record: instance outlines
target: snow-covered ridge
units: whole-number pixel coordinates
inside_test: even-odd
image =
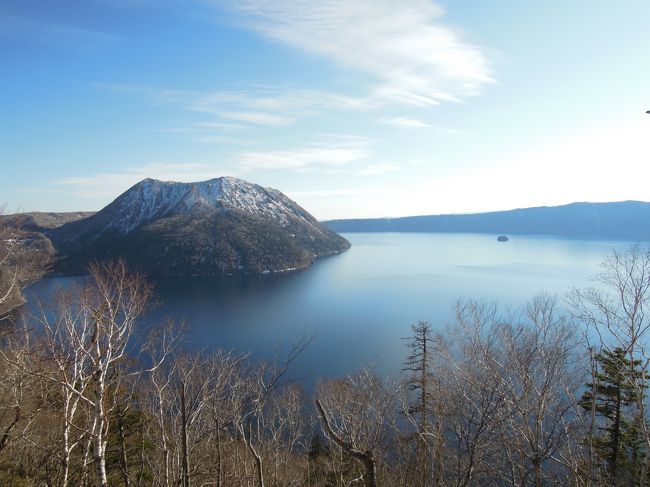
[[[284,227],[297,220],[307,224],[321,234],[321,230],[312,217],[280,192],[270,188],[265,188],[234,177],[221,177],[202,182],[184,183],[145,179],[125,192],[106,208],[112,214],[105,230],[116,230],[125,235],[140,226],[164,217],[195,214],[206,211],[236,209],[263,218],[270,219]]]

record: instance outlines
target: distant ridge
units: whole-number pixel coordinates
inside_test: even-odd
[[[95,212],[81,211],[75,212],[31,212],[7,215],[0,215],[0,226],[7,225],[19,228],[24,231],[43,232],[56,228],[67,223],[91,216]]]
[[[578,202],[560,206],[524,208],[504,211],[468,214],[457,214],[418,216],[395,218],[352,219],[332,220],[323,223],[336,232],[424,232],[447,233],[483,233],[511,235],[550,235],[580,238],[593,238],[650,241],[650,203],[639,201],[623,201],[621,202],[599,203]]]

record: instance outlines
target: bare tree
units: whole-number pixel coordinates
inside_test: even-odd
[[[439,409],[444,418],[444,435],[448,438],[449,448],[445,450],[446,478],[449,485],[462,486],[493,483],[503,461],[502,455],[497,455],[500,425],[506,418],[505,401],[500,382],[494,380],[493,365],[500,353],[498,338],[495,333],[499,318],[496,304],[471,301],[459,301],[456,307],[456,323],[451,327],[445,341],[440,338],[436,353],[436,375],[439,381],[442,394],[438,399]]]
[[[325,436],[345,453],[359,462],[364,469],[359,479],[368,487],[377,485],[378,465],[382,460],[382,450],[393,421],[396,409],[396,400],[399,389],[398,385],[387,384],[375,375],[371,369],[366,368],[343,379],[326,381],[319,385],[315,403]]]
[[[617,349],[624,350],[631,364],[628,376],[629,383],[635,387],[638,400],[636,407],[636,419],[641,430],[645,446],[646,455],[639,477],[641,486],[646,485],[648,473],[650,472],[650,430],[647,425],[645,394],[650,364],[650,316],[647,311],[650,298],[650,250],[634,245],[629,250],[622,252],[615,251],[602,262],[602,272],[595,277],[597,286],[586,289],[574,289],[568,297],[576,319],[586,324],[592,334],[596,335],[601,346],[610,353]],[[641,378],[635,378],[635,364],[640,364]]]
[[[250,373],[249,382],[246,388],[247,392],[242,403],[241,415],[237,422],[239,432],[245,440],[248,450],[254,458],[256,482],[258,487],[264,487],[265,483],[262,457],[259,446],[256,442],[256,438],[260,438],[262,424],[262,413],[267,402],[273,393],[291,382],[288,375],[294,362],[309,345],[314,335],[312,333],[303,335],[293,347],[289,350],[284,359],[276,358],[272,363],[262,362]]]
[[[31,369],[27,371],[57,385],[62,389],[63,405],[63,450],[61,456],[66,484],[70,453],[85,436],[89,439],[87,446],[92,446],[94,464],[98,483],[102,487],[107,486],[106,461],[106,445],[111,410],[115,408],[115,392],[119,387],[127,355],[127,349],[136,323],[148,304],[151,294],[151,289],[142,276],[129,273],[124,262],[94,264],[90,269],[91,282],[88,286],[60,295],[55,313],[44,312],[41,322],[46,336],[44,351],[45,357],[54,363],[53,372]],[[76,423],[76,412],[82,405],[88,412],[84,425]],[[73,430],[79,433],[74,441],[70,441],[70,434]],[[22,367],[20,363],[13,361],[13,366]]]
[[[174,363],[167,362],[151,372],[147,380],[141,379],[141,406],[145,414],[153,420],[146,422],[146,435],[148,440],[154,446],[153,451],[148,457],[147,462],[152,471],[155,484],[165,487],[169,487],[172,483],[171,474],[171,447],[170,429],[168,425],[169,397],[169,390],[172,386],[172,379],[174,372]]]
[[[243,402],[244,394],[242,389],[245,382],[243,378],[243,366],[247,358],[247,355],[240,355],[219,350],[210,357],[212,362],[211,369],[214,375],[209,392],[208,416],[209,416],[211,440],[214,445],[214,472],[211,476],[216,487],[223,487],[225,479],[224,443],[228,442],[232,443],[232,432],[236,425],[236,421],[243,408]]]
[[[536,296],[518,315],[507,314],[503,317],[495,303],[460,301],[456,309],[456,322],[450,329],[446,340],[440,339],[435,351],[435,376],[440,385],[437,410],[442,417],[444,432],[450,447],[445,449],[446,481],[457,486],[495,483],[514,486],[543,485],[566,478],[567,452],[576,443],[577,392],[583,383],[584,376],[576,365],[578,340],[571,322],[558,310],[555,298],[544,294]]]
[[[499,330],[500,341],[503,347],[505,361],[492,367],[497,374],[494,379],[502,383],[508,410],[507,420],[502,424],[505,446],[509,446],[516,461],[512,463],[511,472],[516,472],[517,485],[532,485],[539,487],[548,483],[559,471],[558,453],[571,441],[577,425],[567,426],[575,421],[578,392],[584,383],[585,376],[576,365],[578,342],[573,324],[557,310],[556,298],[543,294],[537,296],[525,307],[521,321],[503,324]]]
[[[38,415],[43,411],[46,399],[42,393],[39,379],[26,371],[36,366],[33,357],[29,352],[29,345],[28,338],[21,334],[15,334],[5,338],[4,346],[0,352],[0,426],[0,454],[9,447],[16,434],[21,437],[25,437],[27,432],[36,420]]]
[[[180,483],[182,487],[190,487],[193,474],[196,469],[190,462],[194,452],[202,447],[201,440],[207,436],[211,424],[208,420],[208,406],[210,402],[210,395],[217,372],[212,368],[216,363],[204,354],[187,354],[177,357],[169,391],[171,395],[171,417],[177,420],[179,426],[175,430],[180,438]]]
[[[277,486],[300,482],[300,475],[294,476],[290,468],[291,462],[296,463],[298,457],[296,453],[304,434],[304,415],[301,389],[295,384],[288,384],[272,395],[263,412],[263,428],[266,432],[266,442],[270,457],[272,485]]]
[[[120,382],[120,367],[126,357],[128,345],[136,323],[148,304],[151,297],[151,288],[141,275],[129,273],[123,261],[109,264],[93,264],[89,272],[94,285],[82,295],[81,307],[86,311],[80,330],[71,330],[69,336],[70,342],[79,349],[88,365],[87,369],[91,380],[86,390],[78,391],[70,383],[65,387],[75,390],[78,396],[90,406],[93,412],[92,421],[88,431],[93,440],[93,453],[98,483],[102,487],[107,486],[106,465],[106,445],[109,422],[109,409],[115,406],[110,396]]]

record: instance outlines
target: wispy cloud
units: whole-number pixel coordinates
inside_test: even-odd
[[[222,122],[196,122],[192,124],[196,129],[206,130],[215,129],[233,131],[244,129],[245,127],[244,125],[232,123]]]
[[[309,0],[246,0],[239,2],[224,0],[203,0],[221,8],[226,4],[245,19],[244,24],[271,39],[326,58],[351,71],[358,71],[368,81],[351,83],[353,94],[338,93],[330,90],[261,85],[251,85],[235,90],[221,89],[201,91],[163,88],[125,84],[97,83],[97,87],[120,92],[144,95],[157,104],[170,104],[185,110],[212,114],[222,120],[235,120],[244,124],[277,127],[290,125],[304,118],[335,111],[386,109],[394,103],[427,107],[450,101],[459,101],[480,93],[493,79],[489,62],[484,49],[466,42],[460,34],[446,24],[442,8],[429,0],[411,0],[405,3],[386,0],[323,0],[316,2]],[[403,127],[428,127],[428,123],[408,117],[386,118],[386,123]]]
[[[400,116],[399,117],[385,118],[381,119],[382,123],[398,127],[413,128],[430,128],[434,127],[430,124],[417,119],[406,117]]]
[[[246,125],[232,123],[218,122],[195,122],[184,126],[153,129],[154,132],[174,134],[184,134],[192,137],[193,141],[208,143],[214,143],[234,145],[250,145],[254,143],[250,138],[236,137],[231,135],[246,128]]]
[[[55,186],[65,189],[69,194],[73,194],[78,197],[94,199],[101,198],[111,198],[116,196],[143,179],[148,177],[163,180],[186,182],[205,180],[222,176],[231,176],[235,175],[234,171],[221,169],[218,164],[196,163],[153,163],[135,167],[129,167],[119,171],[101,173],[85,176],[62,178],[52,182]]]
[[[224,145],[224,144],[233,145],[251,145],[251,141],[247,139],[240,138],[221,135],[215,134],[206,134],[204,135],[197,136],[194,140],[198,142],[207,143],[214,143]]]
[[[116,35],[109,33],[56,23],[51,23],[36,21],[28,18],[12,15],[0,13],[0,37],[11,37],[18,38],[32,42],[73,42],[75,47],[88,47],[88,43],[94,43],[112,41],[119,39]]]
[[[295,121],[291,118],[263,112],[247,112],[242,111],[238,112],[222,112],[218,114],[225,119],[249,123],[251,124],[277,127],[289,125]]]
[[[370,108],[370,102],[319,90],[302,90],[252,86],[239,91],[216,90],[212,91],[201,91],[164,88],[133,84],[107,83],[94,83],[94,88],[114,92],[144,96],[153,104],[174,106],[184,110],[209,114],[224,120],[234,120],[245,124],[277,127],[290,125],[303,118],[335,110]],[[221,124],[221,128],[225,128],[225,122],[214,122],[213,125]]]
[[[362,100],[323,90],[318,90],[287,88],[267,86],[250,86],[238,91],[219,91],[196,93],[191,101],[191,107],[198,111],[204,111],[210,113],[217,113],[223,110],[223,106],[241,106],[252,110],[271,111],[280,111],[288,113],[318,113],[335,109],[362,108],[366,106]]]
[[[384,163],[380,164],[376,164],[367,166],[356,174],[363,176],[368,176],[381,175],[387,173],[399,171],[402,168],[394,164],[388,163]]]
[[[352,72],[356,71],[364,75],[351,83],[349,93],[338,93],[330,90],[261,85],[244,86],[236,90],[220,89],[203,91],[161,88],[131,84],[97,83],[98,88],[146,96],[152,103],[172,105],[184,110],[210,114],[221,121],[233,120],[248,126],[282,127],[294,124],[302,119],[336,111],[385,110],[396,104],[408,104],[424,108],[450,101],[459,101],[480,93],[486,85],[493,81],[490,64],[483,48],[470,44],[445,22],[443,9],[430,0],[411,0],[405,3],[386,0],[323,0],[316,2],[309,0],[202,0],[220,8],[229,5],[230,9],[240,13],[245,25],[271,39],[326,58]],[[418,119],[400,116],[383,119],[385,123],[400,127],[425,128],[431,125]]]
[[[300,149],[281,151],[259,152],[247,152],[240,155],[239,161],[243,167],[253,169],[287,169],[300,170],[320,168],[332,168],[345,166],[353,162],[366,158],[368,155],[365,151],[355,148],[305,148]]]
[[[150,101],[157,104],[175,104],[184,105],[189,104],[193,97],[196,97],[198,93],[193,91],[165,88],[150,86],[134,83],[122,83],[100,82],[96,82],[91,84],[95,89],[109,92],[139,95],[145,97]]]
[[[358,161],[364,160],[370,156],[369,143],[365,141],[341,139],[289,150],[281,150],[261,152],[246,152],[239,155],[238,160],[241,166],[246,169],[259,169],[264,170],[287,169],[301,172],[310,171],[340,169]]]
[[[335,141],[338,143],[350,144],[367,145],[371,145],[377,142],[376,138],[355,134],[348,134],[329,132],[323,132],[316,135],[326,140]]]
[[[114,7],[125,8],[157,7],[168,4],[172,4],[177,0],[92,0],[97,3],[109,5]]]
[[[445,101],[457,101],[477,94],[493,80],[488,59],[482,48],[466,42],[458,32],[445,23],[443,8],[429,0],[411,0],[407,2],[397,2],[389,0],[323,0],[316,2],[309,0],[247,0],[242,2],[233,2],[232,7],[248,16],[249,26],[267,37],[304,51],[319,55],[347,68],[371,75],[377,83],[372,95],[382,99],[422,106],[435,105]]]

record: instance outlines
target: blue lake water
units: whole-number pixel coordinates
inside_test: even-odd
[[[497,242],[496,235],[459,234],[359,233],[343,235],[352,243],[352,248],[343,254],[318,260],[311,268],[296,272],[247,277],[161,279],[155,283],[160,304],[146,317],[149,322],[161,322],[167,317],[187,323],[187,347],[192,348],[224,348],[250,352],[255,358],[269,358],[277,350],[292,345],[304,332],[315,332],[315,338],[296,364],[296,375],[303,376],[308,387],[316,377],[341,376],[367,363],[375,362],[379,372],[399,372],[406,353],[402,337],[409,336],[411,324],[423,319],[441,328],[453,321],[453,306],[459,298],[495,299],[505,306],[519,307],[541,290],[561,298],[574,286],[583,287],[591,285],[590,278],[596,274],[604,257],[614,249],[626,249],[630,243],[562,239],[554,237],[512,237],[508,243]],[[30,287],[28,297],[50,294],[56,287],[74,282],[80,278],[51,278]]]

